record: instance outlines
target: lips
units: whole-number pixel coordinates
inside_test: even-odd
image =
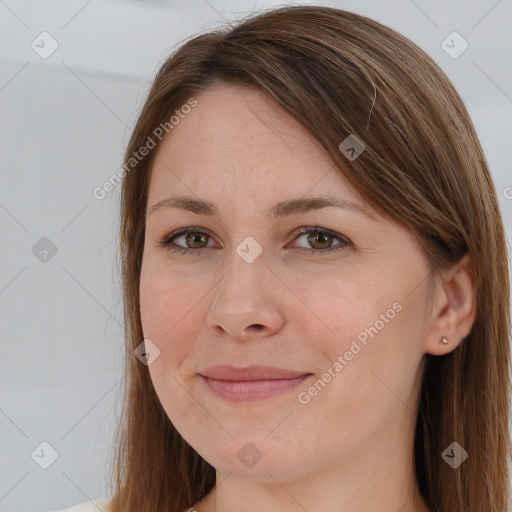
[[[219,365],[207,369],[200,374],[206,377],[217,380],[238,381],[265,380],[292,379],[311,374],[308,372],[296,371],[273,367],[255,365],[244,368],[239,368],[228,365]]]
[[[209,368],[200,374],[201,379],[214,394],[225,400],[237,402],[260,400],[291,390],[308,378],[312,374],[279,368],[263,366],[251,366],[244,368],[238,368],[228,365],[222,365]]]

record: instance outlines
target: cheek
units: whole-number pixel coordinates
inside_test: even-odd
[[[159,356],[148,368],[156,392],[169,418],[182,434],[189,428],[187,412],[193,410],[197,405],[189,392],[185,390],[189,385],[187,380],[191,376],[183,373],[183,364],[193,352],[194,348],[195,331],[198,327],[193,314],[199,310],[198,298],[192,295],[193,286],[188,290],[185,282],[181,282],[176,272],[166,267],[142,268],[139,293],[142,328],[145,339],[150,339],[160,350]]]
[[[359,274],[351,279],[341,279],[335,283],[319,280],[316,292],[310,292],[308,306],[322,319],[321,324],[311,315],[306,315],[312,323],[307,330],[305,317],[302,331],[312,333],[308,338],[311,349],[321,353],[324,364],[316,368],[318,380],[308,389],[301,389],[303,401],[319,405],[318,413],[336,418],[356,418],[363,424],[371,425],[373,419],[410,403],[413,398],[418,368],[422,355],[420,315],[424,306],[420,295],[408,295],[408,286],[396,280],[392,283],[378,280],[378,276]],[[317,336],[313,336],[313,325],[322,326]]]
[[[295,283],[296,296],[301,299],[290,305],[294,311],[293,323],[303,324],[301,331],[310,333],[302,340],[311,345],[311,348],[319,350],[332,359],[350,349],[352,341],[359,337],[363,343],[366,335],[365,329],[379,320],[379,316],[391,307],[397,296],[385,288],[379,289],[378,285],[370,274],[342,269],[335,278],[334,273],[324,277],[318,275]],[[318,334],[314,335],[315,329]]]
[[[200,327],[197,319],[201,306],[201,289],[180,278],[175,270],[154,267],[150,269],[142,269],[139,293],[142,328],[145,339],[149,339],[160,348],[160,356],[151,367],[150,370],[156,370],[159,366],[164,367],[171,373],[176,372],[180,364],[192,350],[196,332]]]
[[[140,283],[139,294],[142,324],[145,336],[154,336],[161,339],[166,338],[174,331],[179,331],[188,316],[194,316],[194,305],[199,306],[198,302],[201,295],[201,290],[196,283],[183,278],[181,273],[177,269],[162,265],[154,265],[142,269]]]
[[[421,349],[422,337],[425,331],[425,313],[427,306],[426,293],[427,283],[418,287],[411,293],[412,285],[415,281],[414,272],[409,269],[391,265],[385,268],[370,265],[365,267],[343,269],[334,280],[334,275],[304,281],[301,294],[312,313],[304,315],[322,328],[322,335],[308,338],[333,361],[339,355],[351,351],[357,354],[357,359],[378,364],[393,365],[394,362],[404,364]],[[355,355],[347,354],[348,359],[356,359]],[[417,274],[422,275],[419,268]]]
[[[175,309],[169,307],[170,291],[172,288],[161,282],[160,276],[155,273],[146,272],[141,275],[139,294],[142,326],[145,337],[156,340],[161,338],[166,324],[170,320],[169,316],[175,314]],[[164,316],[164,312],[169,313]]]

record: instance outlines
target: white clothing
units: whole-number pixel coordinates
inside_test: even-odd
[[[73,506],[69,508],[56,510],[55,512],[109,512],[109,507],[107,506],[111,498],[100,498],[94,500],[80,503]]]

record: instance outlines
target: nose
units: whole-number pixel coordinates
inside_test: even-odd
[[[230,266],[213,291],[214,296],[207,317],[207,325],[219,335],[239,340],[245,340],[255,337],[268,337],[280,330],[284,322],[284,313],[282,309],[283,288],[271,270],[265,265],[263,255],[249,264],[236,254],[230,261]]]

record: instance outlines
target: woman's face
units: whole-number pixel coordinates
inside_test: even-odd
[[[147,214],[140,288],[141,314],[144,336],[161,350],[148,367],[154,386],[167,415],[185,440],[216,469],[265,481],[282,481],[349,462],[356,472],[358,462],[379,459],[394,450],[412,449],[417,395],[429,313],[427,297],[430,270],[416,235],[373,211],[342,176],[326,153],[297,122],[254,89],[223,85],[195,96],[198,104],[176,124],[159,147],[150,182],[148,206],[161,205]],[[275,367],[297,373],[297,380],[283,374],[230,375],[211,381],[202,376],[216,365]],[[310,198],[331,199],[341,205],[324,207]],[[187,196],[182,202],[160,203],[170,197]],[[317,225],[317,233],[299,233],[300,228],[313,230]],[[189,233],[173,235],[180,228],[189,228]]]

